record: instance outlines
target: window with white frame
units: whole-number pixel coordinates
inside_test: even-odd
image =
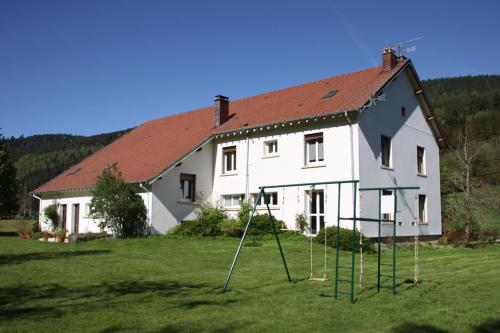
[[[90,204],[88,203],[86,203],[84,207],[84,213],[86,217],[87,215],[87,218],[90,214]]]
[[[268,141],[264,142],[264,156],[268,157],[273,156],[277,156],[278,152],[278,144],[277,140],[271,140],[273,141]]]
[[[268,192],[270,193],[265,193],[265,201],[263,196],[260,197],[258,203],[257,201],[257,206],[263,206],[267,204],[267,203],[271,206],[277,206],[278,204],[278,193],[276,192]],[[254,204],[259,196],[259,194],[257,193],[252,195]]]
[[[418,197],[418,207],[419,219],[419,223],[426,224],[427,222],[427,208],[426,195],[422,194],[419,194]]]
[[[305,164],[308,165],[318,163],[324,161],[324,150],[323,137],[323,133],[314,133],[316,134],[305,135],[304,140],[305,138]]]
[[[394,204],[394,200],[393,191],[389,190],[384,190],[382,191],[381,204],[381,211],[382,217],[381,215],[382,222],[387,223],[392,223],[393,217]]]
[[[237,208],[240,206],[240,202],[244,200],[246,195],[242,194],[230,194],[228,195],[222,195],[221,198],[221,205],[225,208]]]
[[[180,195],[181,200],[191,201],[194,202],[195,200],[195,184],[196,176],[192,174],[182,174],[184,173],[180,174],[180,187],[181,197]]]
[[[392,162],[391,149],[392,151],[391,142],[391,138],[387,136],[382,135],[381,138],[381,165],[384,167],[391,168],[392,166]]]
[[[425,148],[423,147],[417,146],[417,169],[418,175],[424,175],[426,174],[425,161]]]
[[[236,146],[230,146],[232,147],[227,147],[223,148],[223,173],[234,173],[236,170]]]

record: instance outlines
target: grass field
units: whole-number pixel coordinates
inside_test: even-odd
[[[332,296],[332,283],[311,282],[307,280],[309,272],[309,243],[297,240],[285,240],[283,244],[294,283],[288,284],[274,241],[261,241],[255,246],[244,248],[227,294],[220,293],[238,239],[178,239],[159,237],[138,240],[102,241],[68,244],[55,244],[9,237],[0,237],[0,332],[48,331],[53,332],[137,332],[306,332],[472,332],[500,332],[500,246],[494,245],[479,249],[465,249],[421,247],[421,282],[419,288],[402,282],[412,276],[413,253],[410,247],[402,247],[398,253],[398,294],[393,297],[387,289],[376,294],[373,284],[375,280],[375,255],[366,256],[365,290],[358,295],[356,305],[344,300],[335,301]],[[314,248],[318,274],[321,266],[321,245]],[[330,267],[334,266],[334,251],[330,249]],[[350,253],[344,253],[341,258],[347,265]],[[388,253],[384,253],[384,260],[389,261]]]

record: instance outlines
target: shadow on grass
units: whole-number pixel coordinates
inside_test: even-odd
[[[403,323],[392,330],[393,333],[451,333],[451,331],[444,330],[431,325],[423,324],[407,323]],[[477,325],[472,327],[470,332],[477,333],[500,333],[500,320],[496,319],[489,319]]]
[[[0,265],[14,264],[18,264],[23,263],[28,261],[41,260],[48,260],[64,258],[80,256],[93,255],[100,255],[107,254],[111,252],[110,250],[84,250],[78,251],[38,252],[18,254],[14,254],[0,255]]]
[[[8,320],[27,317],[46,318],[54,318],[62,316],[67,312],[82,311],[93,311],[97,309],[108,309],[124,303],[142,303],[161,298],[169,298],[175,296],[183,296],[185,299],[175,299],[170,302],[172,306],[185,309],[193,309],[199,306],[226,305],[237,301],[230,299],[226,299],[219,302],[211,300],[186,301],[186,297],[200,297],[213,296],[211,288],[204,284],[170,281],[148,281],[138,280],[134,281],[106,282],[101,284],[75,288],[71,288],[57,284],[37,285],[18,285],[0,289],[0,320]],[[132,299],[126,296],[137,295]]]

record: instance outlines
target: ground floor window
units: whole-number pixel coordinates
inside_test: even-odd
[[[271,206],[277,206],[278,204],[278,193],[276,192],[268,192],[270,193],[265,193],[265,201],[263,196],[260,197],[258,203],[257,201],[257,206],[263,206],[267,204]],[[252,195],[254,204],[255,204],[257,199],[260,195],[257,193]]]
[[[420,194],[419,193],[418,200],[418,207],[419,219],[419,223],[427,223],[427,208],[426,195]]]
[[[324,190],[314,190],[308,192],[309,206],[308,214],[309,218],[309,228],[310,234],[315,235],[321,230],[325,228],[325,209]]]
[[[231,194],[229,195],[223,195],[221,196],[222,206],[225,208],[239,208],[240,204],[240,202],[244,200],[246,195],[242,194]]]

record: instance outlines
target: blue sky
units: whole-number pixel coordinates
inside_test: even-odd
[[[212,104],[214,95],[223,94],[233,99],[379,65],[382,50],[388,43],[419,36],[424,37],[415,43],[418,51],[410,55],[422,79],[451,76],[500,73],[498,36],[500,32],[500,1],[371,1],[197,1],[114,1],[72,0],[52,1],[1,0],[0,6],[0,128],[5,136],[13,136],[52,133],[66,133],[89,135],[132,127],[152,119]]]

